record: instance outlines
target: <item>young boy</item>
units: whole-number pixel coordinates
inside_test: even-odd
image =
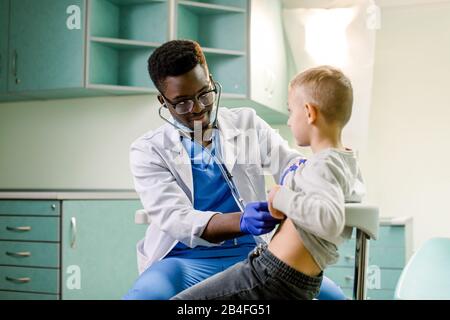
[[[329,66],[322,66],[303,71],[290,82],[288,102],[290,114],[288,124],[298,145],[311,147],[314,155],[288,167],[280,183],[271,190],[268,197],[268,205],[273,218],[284,219],[268,246],[260,246],[243,261],[216,275],[178,294],[174,299],[310,299],[317,297],[323,277],[323,271],[327,266],[335,263],[338,258],[337,246],[341,244],[346,236],[344,231],[345,221],[344,202],[360,202],[365,190],[354,152],[344,147],[341,141],[342,130],[350,118],[353,101],[353,91],[350,81],[341,71]]]

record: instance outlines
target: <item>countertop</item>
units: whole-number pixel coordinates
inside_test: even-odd
[[[106,190],[102,189],[94,190],[76,190],[72,189],[50,190],[10,190],[0,189],[0,199],[6,200],[7,199],[24,199],[47,200],[71,200],[78,199],[82,200],[91,199],[139,199],[137,193],[133,190]]]

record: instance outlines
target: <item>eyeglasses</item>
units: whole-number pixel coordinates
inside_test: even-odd
[[[181,115],[184,114],[191,113],[194,107],[196,100],[203,109],[211,105],[215,102],[217,94],[217,87],[215,82],[211,78],[211,82],[215,87],[205,92],[202,92],[191,98],[183,100],[179,102],[175,103],[172,102],[168,99],[160,92],[160,93],[164,100],[166,104],[170,105],[177,113]]]

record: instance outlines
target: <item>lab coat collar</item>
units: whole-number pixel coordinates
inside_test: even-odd
[[[234,138],[241,134],[241,131],[235,126],[230,118],[231,112],[227,109],[222,108],[219,109],[217,122],[219,131],[222,159],[229,172],[231,173],[237,160],[239,149]],[[185,184],[190,189],[193,201],[193,183],[192,170],[189,156],[182,144],[180,139],[181,133],[173,126],[167,123],[165,130],[165,137],[168,137],[167,149],[171,152],[174,162],[179,169],[177,173]]]

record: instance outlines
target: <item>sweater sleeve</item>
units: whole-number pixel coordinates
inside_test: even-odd
[[[345,183],[345,175],[344,170],[335,163],[326,159],[319,159],[310,163],[300,172],[296,172],[294,178],[295,186],[294,191],[286,187],[282,186],[275,196],[273,204],[274,208],[283,212],[298,227],[319,237],[332,242],[342,233],[345,224],[344,201],[345,203],[343,190]]]

